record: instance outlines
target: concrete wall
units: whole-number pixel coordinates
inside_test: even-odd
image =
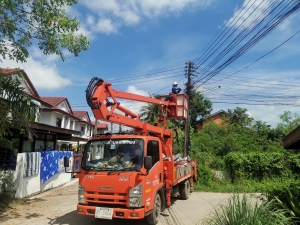
[[[39,119],[39,123],[41,123],[49,125],[53,125],[52,122],[52,113],[50,112],[41,112],[41,115]]]
[[[39,172],[39,173],[35,175],[28,177],[23,177],[25,161],[25,154],[27,153],[19,153],[17,157],[17,166],[13,176],[16,187],[16,191],[15,196],[18,198],[22,198],[36,194],[62,185],[70,181],[71,179],[71,175],[70,173],[66,173],[63,171],[58,174],[57,174],[48,180],[44,183],[43,184],[40,177],[41,169],[40,167]],[[41,162],[41,155],[39,152],[39,162]]]

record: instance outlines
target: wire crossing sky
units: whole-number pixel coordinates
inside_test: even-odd
[[[240,57],[261,40],[271,31],[299,10],[300,5],[300,1],[294,0],[283,1],[273,0],[275,1],[268,0],[260,1],[250,0],[244,2],[242,8],[235,11],[234,17],[226,22],[221,32],[204,52],[195,62],[199,65],[205,65],[205,67],[200,67],[199,72],[200,76],[194,83],[205,83],[224,69],[229,65]],[[216,55],[211,61],[208,60]]]
[[[186,81],[185,70],[186,62],[193,61],[197,69],[193,75],[194,86],[201,92],[212,89],[204,94],[213,102],[213,112],[230,109],[237,107],[247,108],[250,115],[273,125],[279,122],[279,115],[286,111],[299,112],[300,100],[299,90],[300,70],[299,66],[300,48],[299,21],[299,0],[241,0],[237,1],[227,0],[188,0],[182,1],[166,0],[162,1],[140,0],[123,1],[119,0],[79,0],[77,5],[67,8],[67,12],[70,17],[75,17],[81,22],[78,32],[87,36],[91,42],[91,48],[77,57],[66,54],[66,59],[62,63],[57,55],[44,55],[36,45],[29,49],[30,57],[26,63],[17,63],[4,58],[0,67],[21,68],[25,70],[40,95],[44,97],[49,96],[67,97],[73,110],[85,110],[92,118],[92,113],[85,99],[85,90],[92,77],[97,77],[112,83],[114,89],[147,96],[151,94],[169,94],[174,81],[178,82],[179,86],[184,89]],[[123,105],[138,114],[142,104],[123,101]],[[220,89],[214,90],[217,85]]]

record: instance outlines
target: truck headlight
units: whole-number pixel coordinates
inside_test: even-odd
[[[86,204],[85,199],[85,194],[84,196],[85,192],[85,188],[83,186],[79,184],[78,189],[78,202],[82,204]]]
[[[129,190],[129,207],[141,207],[142,205],[142,184],[139,185]]]

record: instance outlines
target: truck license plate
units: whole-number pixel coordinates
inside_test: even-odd
[[[113,208],[106,208],[100,207],[96,207],[95,216],[95,218],[108,219],[110,219],[111,221],[113,213]]]

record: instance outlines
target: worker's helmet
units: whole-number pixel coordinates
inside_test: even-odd
[[[173,85],[178,85],[178,83],[176,82],[174,82]]]

